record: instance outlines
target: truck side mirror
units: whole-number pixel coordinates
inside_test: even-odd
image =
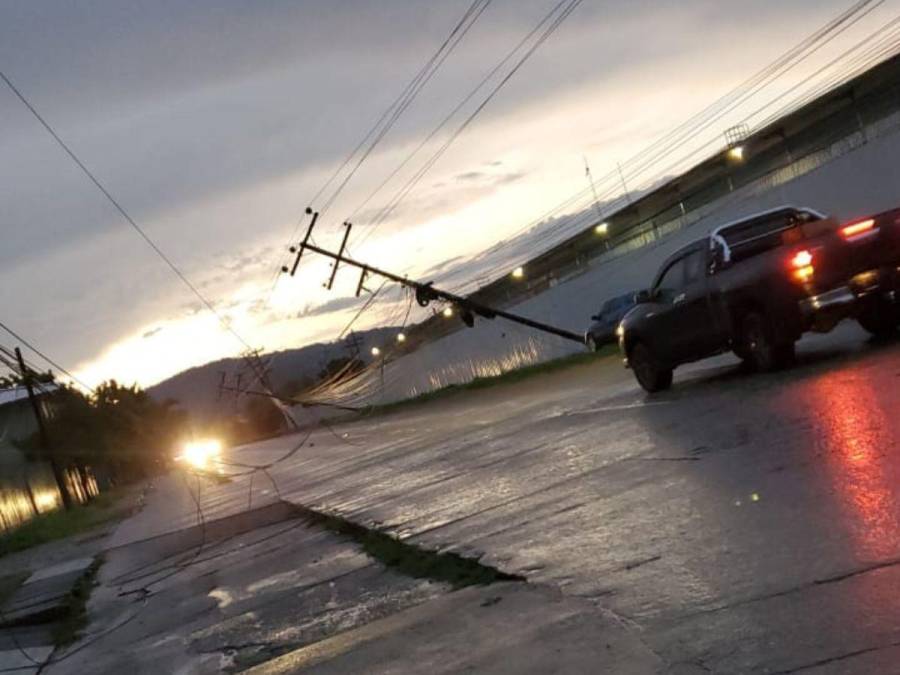
[[[641,304],[646,303],[651,301],[652,295],[650,291],[645,289],[639,291],[635,294],[634,299],[635,304]]]

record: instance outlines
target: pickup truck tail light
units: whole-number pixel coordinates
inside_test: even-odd
[[[853,241],[864,237],[877,231],[874,219],[868,219],[842,226],[838,231],[844,239],[848,241]]]
[[[791,276],[794,280],[805,283],[811,279],[814,274],[813,257],[811,253],[804,249],[797,252],[790,260]]]

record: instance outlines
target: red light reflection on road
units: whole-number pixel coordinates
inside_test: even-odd
[[[858,545],[857,555],[862,559],[877,560],[895,555],[900,545],[900,502],[897,497],[896,466],[896,414],[888,415],[884,407],[896,403],[890,392],[877,392],[866,378],[855,373],[849,376],[847,372],[826,373],[808,384],[804,390],[811,410],[817,411],[816,431],[823,446],[827,470],[847,513],[852,536]]]

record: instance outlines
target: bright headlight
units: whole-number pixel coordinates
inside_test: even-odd
[[[204,439],[206,440],[192,441],[185,443],[182,453],[176,459],[186,462],[195,468],[200,469],[207,469],[210,463],[218,459],[222,449],[220,441],[213,439]]]

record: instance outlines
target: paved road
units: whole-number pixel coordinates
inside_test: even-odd
[[[487,563],[563,589],[563,593],[595,598],[630,623],[675,672],[723,672],[900,673],[900,367],[900,343],[873,345],[857,327],[848,324],[830,335],[810,338],[800,344],[798,367],[784,373],[748,376],[727,356],[676,371],[676,386],[664,395],[647,399],[615,359],[461,396],[313,434],[312,444],[275,470],[282,496],[366,523],[376,523],[416,543],[483,556]],[[242,462],[276,457],[297,438],[292,437],[234,451]]]

